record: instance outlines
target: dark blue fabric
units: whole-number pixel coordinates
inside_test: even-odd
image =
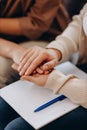
[[[4,130],[33,130],[35,129],[31,127],[23,118],[20,117],[13,120],[13,121],[8,124]]]
[[[0,96],[0,130],[4,130],[4,128],[9,122],[18,117],[18,114],[5,102]]]
[[[70,112],[64,116],[63,116],[60,118],[56,120],[42,128],[39,130],[53,130],[51,129],[60,130],[87,130],[87,109],[82,108],[84,107],[80,107],[76,109],[71,112]],[[34,130],[34,128],[33,128],[22,118],[3,100],[0,96],[0,130]],[[79,66],[79,68],[87,72],[87,64]]]
[[[85,64],[77,65],[77,67],[87,73],[87,63]]]
[[[54,130],[52,129],[57,130],[87,130],[87,110],[81,107],[80,107],[76,109],[62,117],[53,122],[46,126],[40,129],[41,130]],[[7,130],[34,130],[34,128],[33,128],[25,121],[20,117],[18,118],[17,118],[8,124],[6,128],[4,129]]]

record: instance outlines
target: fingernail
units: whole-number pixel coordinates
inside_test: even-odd
[[[25,75],[27,76],[28,74],[26,71]]]
[[[39,73],[42,74],[44,72],[41,70],[39,70]]]
[[[20,72],[19,74],[21,77],[22,73],[22,72]]]
[[[43,69],[46,70],[49,68],[46,66],[44,66]]]

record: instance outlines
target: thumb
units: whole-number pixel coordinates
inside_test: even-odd
[[[41,69],[44,71],[50,70],[54,68],[58,63],[59,62],[55,59],[53,60],[48,62],[41,66]]]
[[[36,82],[35,78],[32,76],[22,76],[21,78],[22,80],[26,80],[32,82]]]
[[[13,69],[18,71],[18,64],[14,63],[13,62],[12,67]]]

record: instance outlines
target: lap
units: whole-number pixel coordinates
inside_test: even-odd
[[[5,130],[33,130],[35,129],[31,127],[23,118],[19,117],[20,118],[17,118],[10,122],[5,128]]]
[[[81,130],[86,130],[87,128],[87,122],[86,124],[87,116],[87,110],[81,107],[78,108],[67,114],[56,120],[50,124],[41,129],[42,130],[46,130],[55,128],[55,130],[62,130],[66,129],[67,130],[71,130],[75,129],[76,130],[76,129]]]
[[[83,64],[76,66],[85,72],[87,73],[87,62],[86,64]]]
[[[18,117],[19,115],[9,106],[11,105],[8,105],[0,96],[0,130],[4,130],[2,129],[12,120]]]
[[[80,107],[76,109],[62,117],[56,120],[42,128],[39,130],[47,130],[51,129],[60,130],[65,130],[63,129],[71,130],[75,129],[82,130],[87,130],[87,122],[86,124],[87,116],[87,110],[81,107]],[[29,130],[33,130],[35,129],[31,127],[23,118],[19,117],[20,118],[17,118],[9,123],[6,127],[5,130],[20,130],[18,129],[22,130],[26,130],[24,129]]]

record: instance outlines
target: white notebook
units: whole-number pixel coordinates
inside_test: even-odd
[[[38,129],[53,121],[58,118],[73,110],[79,106],[75,104],[74,104],[68,99],[67,98],[59,102],[57,102],[44,109],[40,111],[35,113],[34,110],[45,103],[58,96],[59,95],[54,95],[50,89],[49,91],[49,89],[37,86],[34,84],[26,81],[22,81],[20,80],[16,82],[11,84],[0,90],[1,97],[17,112],[33,127],[36,129]],[[74,73],[75,74],[81,78],[87,79],[87,75],[83,72],[77,68],[72,64],[70,62],[66,62],[59,65],[55,68],[65,73],[66,74]]]

